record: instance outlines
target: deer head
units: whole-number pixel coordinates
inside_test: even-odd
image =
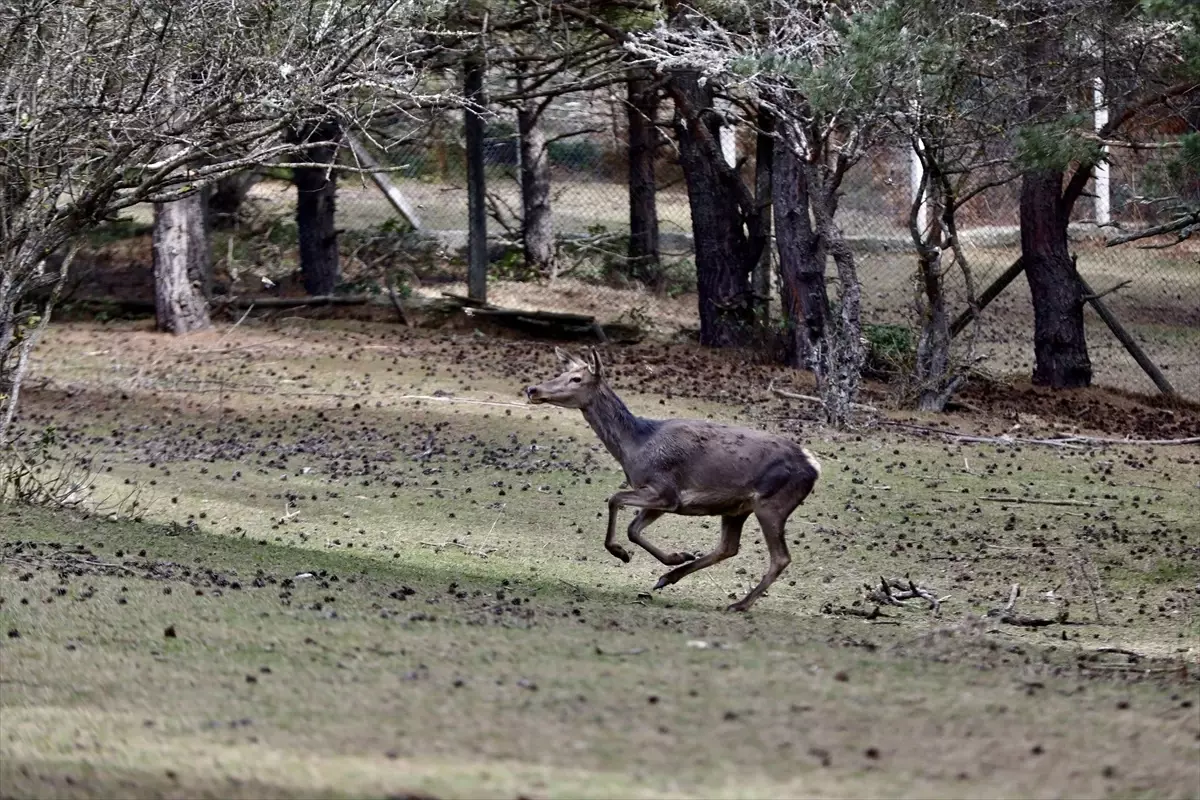
[[[547,403],[564,408],[579,409],[586,407],[603,384],[603,366],[598,353],[593,347],[583,360],[556,347],[555,352],[564,369],[560,375],[541,384],[527,387],[524,393],[531,404]]]

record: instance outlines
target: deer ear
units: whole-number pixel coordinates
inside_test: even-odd
[[[555,354],[560,362],[565,366],[571,365],[575,360],[571,355],[556,346],[554,349]]]
[[[590,351],[588,362],[589,370],[598,378],[603,378],[603,364],[599,352],[593,347]]]

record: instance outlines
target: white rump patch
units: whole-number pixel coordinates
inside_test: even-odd
[[[820,461],[816,458],[812,452],[807,449],[802,447],[801,450],[804,455],[815,470],[818,476],[820,476],[822,469]]]

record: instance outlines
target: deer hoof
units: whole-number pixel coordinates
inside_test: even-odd
[[[610,553],[625,563],[629,563],[631,560],[631,556],[625,549],[618,545],[613,545],[612,547],[608,548]]]
[[[669,573],[659,578],[659,579],[653,588],[657,591],[664,588],[672,583],[669,579]]]
[[[747,612],[751,606],[743,601],[739,601],[730,605],[726,608],[726,612]]]

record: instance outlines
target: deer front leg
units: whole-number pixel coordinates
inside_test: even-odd
[[[621,507],[630,506],[642,509],[628,528],[629,539],[645,549],[663,563],[668,565],[681,564],[689,560],[689,555],[682,553],[667,554],[645,539],[641,534],[642,530],[665,512],[673,510],[678,507],[678,502],[656,487],[644,487],[617,492],[609,498],[609,516],[605,542],[606,549],[616,557],[627,563],[631,560],[630,554],[616,541],[617,515]]]
[[[695,560],[673,569],[661,576],[654,588],[658,590],[675,583],[691,573],[708,567],[734,556],[738,553],[743,526],[749,514],[723,516],[720,539],[715,549]]]
[[[693,554],[685,552],[666,553],[650,542],[642,535],[642,531],[666,512],[662,510],[644,508],[638,512],[628,529],[628,538],[651,554],[665,565],[671,566],[681,565],[696,558]]]

